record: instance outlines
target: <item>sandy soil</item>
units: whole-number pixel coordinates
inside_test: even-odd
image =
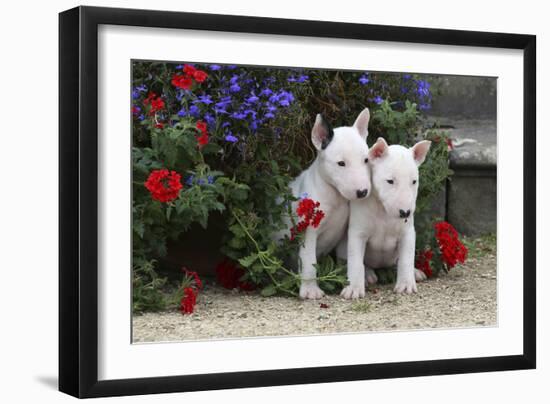
[[[370,285],[366,298],[349,302],[337,296],[328,296],[318,301],[301,301],[295,298],[279,297],[264,298],[253,292],[233,291],[214,286],[206,287],[199,297],[194,315],[183,315],[175,310],[157,313],[148,313],[133,316],[133,342],[174,341],[200,339],[290,335],[304,335],[346,332],[439,328],[495,326],[497,321],[496,253],[493,245],[488,248],[484,245],[482,250],[471,250],[467,265],[456,267],[449,273],[419,284],[417,295],[397,295],[392,292],[393,285]]]

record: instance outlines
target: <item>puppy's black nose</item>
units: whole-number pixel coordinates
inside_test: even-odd
[[[399,210],[400,218],[408,218],[410,215],[411,211],[409,210],[405,211],[401,209]]]
[[[366,189],[358,190],[356,192],[358,198],[362,198],[366,197],[368,193],[368,189],[364,188]]]

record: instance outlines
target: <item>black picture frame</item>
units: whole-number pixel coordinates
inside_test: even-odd
[[[78,7],[59,14],[59,218],[59,390],[79,398],[299,384],[510,370],[536,368],[536,137],[536,36],[527,35],[343,23],[159,11],[86,7]],[[523,355],[505,356],[306,368],[98,381],[98,74],[98,28],[99,24],[148,27],[353,39],[377,41],[519,49],[523,51],[524,65],[523,115],[524,184],[523,285]]]

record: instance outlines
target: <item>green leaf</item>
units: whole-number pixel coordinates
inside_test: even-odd
[[[262,296],[267,297],[275,295],[277,292],[276,286],[272,284],[263,288],[260,293]]]
[[[256,253],[254,253],[246,257],[239,259],[239,263],[244,267],[247,268],[251,266],[258,258],[258,254]]]

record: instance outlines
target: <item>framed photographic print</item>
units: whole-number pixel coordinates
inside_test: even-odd
[[[78,398],[525,369],[536,367],[535,223],[535,36],[525,35],[157,11],[80,7],[60,13],[60,258],[59,389]]]

